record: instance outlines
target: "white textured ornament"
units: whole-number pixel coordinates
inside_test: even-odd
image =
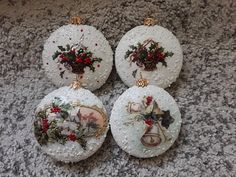
[[[163,153],[170,148],[177,138],[180,130],[181,124],[181,115],[178,107],[176,103],[172,97],[164,90],[162,88],[151,85],[144,87],[140,87],[134,86],[125,91],[118,99],[115,103],[113,109],[111,113],[110,122],[111,130],[114,138],[118,145],[125,151],[131,155],[141,158],[147,158],[157,156]]]
[[[70,162],[77,162],[87,158],[95,153],[101,146],[106,136],[109,126],[105,108],[100,100],[92,93],[88,90],[81,88],[76,90],[66,86],[58,89],[50,93],[41,101],[36,110],[36,118],[34,122],[34,132],[38,143],[42,146],[42,150],[55,159],[59,161]]]
[[[58,86],[62,86],[69,85],[75,79],[77,74],[80,82],[83,83],[82,86],[92,91],[97,89],[101,87],[106,81],[112,69],[113,61],[113,53],[111,48],[108,42],[105,38],[103,34],[95,28],[91,26],[85,25],[64,25],[51,34],[45,43],[43,53],[42,52],[43,63],[46,73],[51,80]]]
[[[164,88],[168,87],[171,83],[175,82],[180,72],[182,67],[183,57],[182,49],[178,40],[170,31],[163,27],[156,25],[154,26],[138,26],[132,29],[125,34],[120,41],[116,49],[115,58],[115,63],[117,71],[123,82],[130,87],[135,85],[135,81],[139,78],[139,73],[142,73],[143,77],[149,80],[150,84],[158,86]]]

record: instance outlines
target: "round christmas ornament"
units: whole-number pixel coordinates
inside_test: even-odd
[[[36,110],[36,114],[34,122],[34,134],[43,151],[57,160],[67,162],[77,162],[87,158],[96,152],[101,146],[106,136],[109,126],[106,111],[101,101],[92,93],[88,90],[80,87],[83,86],[92,90],[100,87],[106,80],[110,72],[112,60],[112,52],[108,43],[100,32],[96,31],[93,27],[83,25],[69,25],[62,27],[51,35],[51,37],[47,40],[43,54],[43,58],[47,73],[57,85],[67,85],[68,82],[74,79],[71,85],[62,87],[50,93],[41,101]],[[94,43],[101,46],[96,48],[96,45],[92,46]],[[50,57],[54,51],[53,58]],[[59,50],[53,50],[58,47]],[[89,34],[93,36],[91,38]]]
[[[106,111],[101,101],[92,93],[88,90],[82,88],[76,89],[66,86],[58,89],[50,93],[41,101],[36,110],[36,117],[34,123],[34,130],[35,136],[38,142],[42,147],[42,150],[57,160],[67,162],[77,162],[87,158],[96,152],[101,146],[105,139],[108,128],[108,121]]]
[[[111,48],[108,42],[101,32],[95,28],[91,26],[85,25],[80,25],[81,21],[82,20],[78,17],[72,19],[73,24],[65,25],[61,27],[52,33],[45,43],[44,48],[42,55],[44,67],[48,76],[53,82],[55,85],[60,86],[69,85],[74,79],[76,75],[79,75],[78,79],[83,85],[83,87],[88,89],[92,91],[97,89],[101,87],[106,81],[112,69],[113,59],[113,53]]]
[[[152,85],[148,85],[147,80],[141,79],[137,82],[137,86],[134,86],[125,91],[118,99],[115,103],[113,109],[111,113],[110,122],[111,130],[114,138],[118,145],[125,151],[131,155],[141,158],[147,158],[157,156],[163,153],[170,148],[177,138],[180,130],[181,124],[181,115],[178,107],[176,103],[172,97],[163,89],[159,87]]]
[[[164,88],[168,87],[171,83],[175,81],[179,75],[180,71],[182,67],[183,55],[182,50],[180,44],[178,40],[170,31],[163,27],[156,25],[154,19],[150,18],[147,18],[142,26],[138,26],[132,29],[125,34],[120,41],[116,49],[115,58],[115,63],[117,71],[120,77],[124,83],[130,87],[134,85],[137,78],[137,73],[142,72],[144,78],[148,79],[152,85],[155,85]]]

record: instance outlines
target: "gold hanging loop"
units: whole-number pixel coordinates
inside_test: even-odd
[[[139,78],[136,82],[136,85],[139,87],[144,87],[148,86],[149,82],[148,80],[143,78],[141,72],[140,73],[140,80]]]
[[[74,89],[78,89],[82,87],[82,84],[80,80],[79,82],[79,75],[76,75],[76,79],[74,80],[70,86],[70,87]]]
[[[154,26],[156,24],[156,20],[153,18],[146,18],[144,21],[144,25],[149,26]]]
[[[78,25],[82,24],[82,18],[79,16],[75,16],[71,18],[70,21],[71,24]]]

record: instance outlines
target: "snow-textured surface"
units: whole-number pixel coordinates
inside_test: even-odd
[[[123,82],[130,87],[135,85],[137,79],[139,79],[141,73],[144,78],[148,79],[150,84],[165,88],[174,82],[175,82],[178,77],[182,67],[183,58],[183,54],[182,49],[177,38],[168,30],[158,25],[152,26],[145,26],[141,25],[143,26],[138,26],[132,29],[125,34],[120,41],[116,49],[115,56],[115,61],[116,69]],[[152,71],[146,71],[138,66],[134,63],[130,63],[129,58],[126,59],[125,56],[126,52],[129,50],[131,45],[135,45],[135,46],[139,43],[143,44],[143,42],[150,39],[158,43],[162,47],[163,47],[165,51],[173,52],[173,56],[165,59],[167,66],[165,66],[161,63],[158,63],[156,69]],[[137,71],[136,77],[133,76],[133,71]]]
[[[64,25],[52,33],[46,41],[42,55],[43,63],[46,73],[53,83],[54,83],[58,86],[70,85],[75,78],[76,78],[76,74],[73,73],[67,69],[61,64],[58,64],[57,59],[53,60],[52,55],[58,50],[58,46],[64,46],[64,47],[68,44],[71,46],[80,43],[84,46],[88,48],[88,51],[92,52],[94,57],[101,58],[102,60],[100,63],[96,62],[92,65],[95,67],[95,71],[90,70],[90,68],[86,67],[82,79],[79,78],[83,85],[83,87],[93,91],[101,87],[106,81],[109,76],[112,69],[113,61],[113,53],[111,48],[108,42],[105,38],[102,33],[92,26],[84,25]],[[59,68],[63,69],[64,72],[63,79],[60,75],[61,70]]]
[[[151,85],[143,88],[141,87],[134,86],[125,91],[118,99],[114,104],[111,114],[110,120],[111,130],[113,136],[115,140],[121,148],[131,155],[142,158],[146,158],[151,157],[158,156],[170,148],[170,146],[174,143],[178,136],[180,130],[181,124],[181,117],[179,109],[175,101],[166,91],[161,88]],[[157,103],[161,110],[170,110],[170,115],[174,118],[174,122],[170,126],[167,132],[169,137],[171,137],[171,140],[162,143],[156,147],[149,148],[142,145],[140,140],[145,131],[146,127],[144,121],[134,121],[131,116],[129,112],[127,112],[127,106],[129,102],[142,103],[144,96],[152,96]],[[132,121],[135,123],[127,126],[126,123]]]
[[[0,91],[0,176],[5,177],[35,176],[39,177],[58,176],[62,177],[117,176],[127,177],[132,176],[142,177],[147,176],[190,177],[233,177],[236,173],[236,140],[235,136],[236,128],[236,94],[235,90],[236,54],[235,12],[236,4],[235,0],[202,0],[197,1],[183,0],[141,0],[137,1],[129,0],[82,0],[84,1],[60,0],[51,1],[45,0],[36,1],[16,0],[1,0],[0,5]],[[176,101],[181,112],[182,124],[179,137],[174,144],[167,152],[160,156],[148,159],[140,159],[130,156],[117,145],[109,132],[101,148],[92,156],[86,160],[73,164],[66,164],[55,161],[42,152],[34,137],[32,126],[35,109],[45,95],[57,89],[43,70],[42,56],[43,46],[50,34],[61,26],[68,23],[69,15],[76,15],[80,13],[85,20],[87,25],[92,25],[102,32],[112,46],[113,52],[124,34],[136,26],[143,24],[143,20],[149,13],[158,20],[158,24],[172,31],[178,39],[182,47],[184,56],[183,65],[179,78],[167,90]],[[102,100],[109,114],[116,99],[127,89],[113,69],[112,73],[106,84],[94,93]]]
[[[94,154],[102,145],[106,136],[107,131],[108,129],[108,125],[107,128],[103,135],[102,135],[97,138],[88,138],[87,141],[86,150],[83,150],[83,149],[77,142],[67,141],[65,145],[63,145],[59,143],[55,143],[42,146],[42,150],[44,151],[55,159],[66,162],[77,162],[86,159],[90,156]],[[59,97],[63,102],[68,103],[76,103],[76,102],[82,105],[87,107],[91,107],[95,106],[102,110],[106,115],[106,111],[101,101],[93,94],[88,90],[86,89],[81,88],[76,90],[71,88],[67,86],[65,86],[53,91],[46,96],[44,98],[40,103],[37,108],[36,111],[42,110],[49,105],[51,105],[52,102],[55,97]]]

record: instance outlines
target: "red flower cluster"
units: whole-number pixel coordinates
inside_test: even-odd
[[[145,123],[149,126],[153,125],[154,121],[150,118],[146,119],[145,118]]]
[[[67,137],[68,139],[72,141],[76,141],[77,138],[75,134],[74,133],[70,133]]]
[[[55,106],[51,108],[51,112],[53,113],[57,113],[62,111],[61,110],[59,107]]]
[[[46,131],[50,128],[49,127],[48,119],[44,118],[46,119],[42,119],[42,123],[41,121],[43,132],[48,132]]]
[[[152,96],[148,96],[146,99],[146,104],[149,105],[150,105],[153,99],[153,97]]]

